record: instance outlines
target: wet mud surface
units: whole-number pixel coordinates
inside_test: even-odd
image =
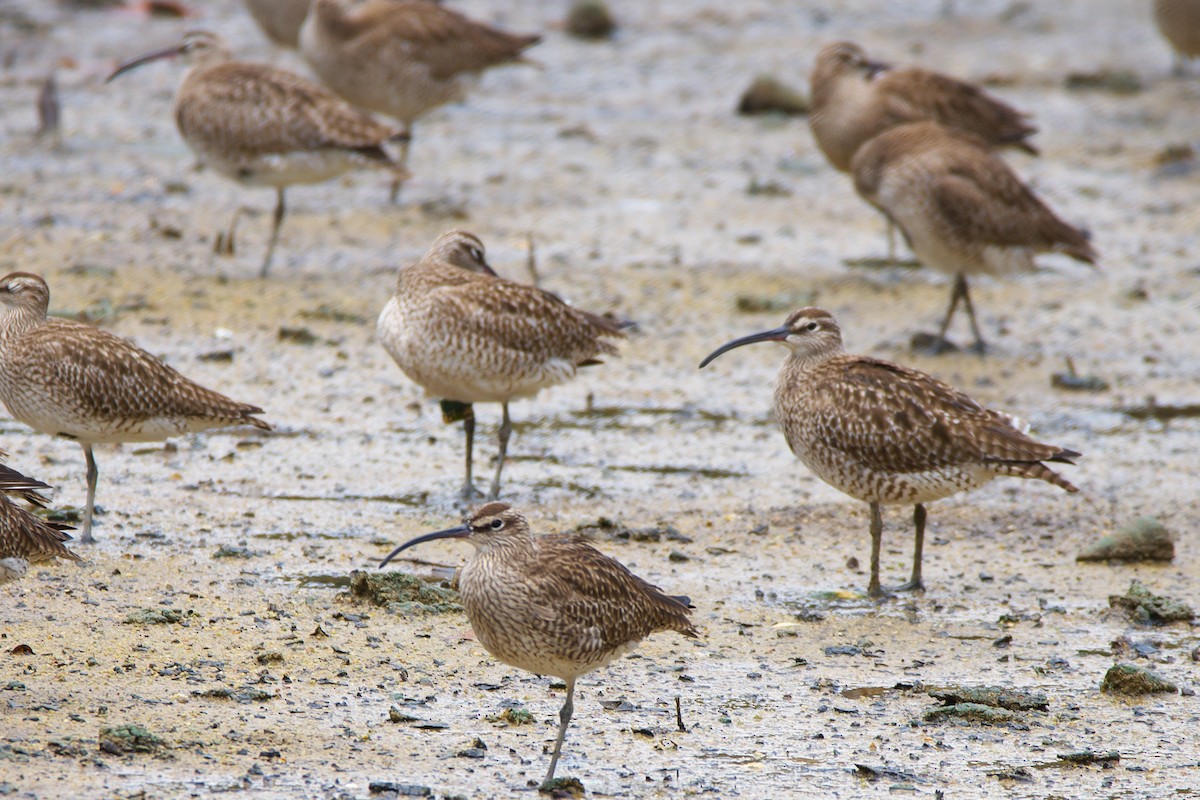
[[[1200,422],[1187,410],[1200,401],[1200,179],[1183,153],[1196,142],[1200,80],[1175,79],[1146,3],[960,3],[956,17],[941,17],[941,2],[832,4],[822,10],[768,2],[618,4],[616,40],[585,44],[561,33],[562,8],[538,2],[459,4],[469,13],[513,29],[548,31],[533,54],[544,66],[488,74],[468,103],[444,108],[419,124],[400,205],[387,205],[388,176],[365,173],[293,191],[272,278],[256,280],[273,197],[199,170],[174,129],[169,106],[180,68],[158,64],[104,87],[113,64],[199,25],[219,30],[246,56],[301,69],[297,58],[270,50],[237,2],[219,0],[186,22],[28,2],[0,3],[0,269],[37,271],[50,281],[53,313],[83,314],[155,353],[200,382],[263,407],[276,432],[223,431],[161,444],[98,447],[101,507],[88,564],[45,567],[0,592],[0,793],[19,798],[208,796],[242,790],[261,797],[388,797],[390,789],[462,797],[534,796],[554,737],[562,689],[491,660],[461,614],[352,598],[350,582],[408,536],[457,524],[463,438],[374,341],[374,323],[400,267],[451,226],[476,232],[500,273],[526,280],[525,235],[534,234],[542,284],[584,307],[639,321],[621,357],[529,402],[519,402],[504,495],[546,533],[609,520],[649,532],[623,538],[599,527],[596,545],[668,591],[693,597],[701,640],[658,634],[633,654],[582,679],[560,770],[597,796],[832,797],[1192,797],[1200,784],[1194,622],[1150,625],[1109,602],[1132,584],[1197,607]],[[1102,257],[1097,271],[1048,256],[1041,271],[1009,281],[978,281],[973,294],[994,353],[931,358],[910,353],[909,336],[939,321],[950,285],[927,270],[854,267],[884,254],[883,224],[814,148],[805,120],[733,115],[740,92],[761,72],[803,88],[812,55],[823,42],[851,36],[880,58],[918,62],[980,81],[1035,116],[1043,156],[1010,161],[1065,218],[1090,228]],[[874,603],[865,597],[868,509],[819,482],[792,458],[769,412],[780,347],[739,349],[700,373],[699,359],[730,338],[779,325],[789,308],[810,302],[837,314],[850,349],[920,367],[1030,421],[1036,436],[1085,453],[1066,473],[1082,494],[1010,479],[931,505],[923,594]],[[84,503],[83,453],[6,419],[0,437],[12,465],[56,486],[59,507]],[[1173,562],[1075,562],[1079,550],[1145,515],[1175,535]],[[1183,691],[1126,697],[1099,688],[1115,662],[1144,666]],[[884,582],[908,577],[910,511],[885,512]],[[987,706],[969,691],[950,713],[926,689],[986,687],[1045,695],[1045,705]],[[61,142],[34,139],[37,88],[55,66],[62,107]],[[416,550],[399,568],[437,581],[467,554],[444,542]],[[481,405],[476,461],[487,475],[500,409]],[[1053,386],[1068,360],[1108,388],[1083,393]],[[213,256],[213,238],[244,205],[235,257]],[[1125,76],[1068,91],[1069,73]]]

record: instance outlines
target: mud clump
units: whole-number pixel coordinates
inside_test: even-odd
[[[166,742],[160,737],[139,725],[123,725],[118,727],[105,728],[100,731],[99,740],[100,749],[111,755],[123,755],[129,753],[156,753],[166,748]]]
[[[617,23],[607,5],[601,0],[576,0],[570,7],[565,24],[566,31],[574,37],[587,40],[598,40],[610,38],[616,31]]]
[[[1174,559],[1175,553],[1174,543],[1172,535],[1159,521],[1152,517],[1140,517],[1121,527],[1116,533],[1105,536],[1082,550],[1076,557],[1076,561],[1102,561],[1106,560],[1127,561],[1170,561]]]
[[[971,687],[947,686],[926,688],[926,693],[948,705],[967,703],[1018,711],[1038,710],[1043,711],[1048,710],[1049,701],[1044,693],[987,686]]]
[[[809,113],[810,105],[808,98],[771,75],[758,75],[740,97],[737,109],[738,114],[745,116],[772,113],[778,113],[791,116],[805,115]]]
[[[1147,625],[1161,625],[1181,621],[1190,622],[1195,616],[1193,609],[1185,603],[1165,596],[1154,595],[1139,580],[1133,580],[1126,595],[1109,595],[1110,608],[1125,610],[1132,621]]]
[[[450,588],[430,584],[415,576],[400,572],[382,573],[370,573],[357,570],[351,573],[350,596],[357,600],[364,600],[404,614],[411,613],[440,614],[461,612],[463,608],[459,601],[457,592]]]
[[[155,624],[174,624],[182,621],[184,614],[178,610],[167,608],[159,609],[143,608],[129,613],[124,620],[124,624],[150,625]]]
[[[585,795],[584,785],[576,778],[556,778],[541,784],[538,790],[541,794],[554,798],[579,798]]]
[[[931,709],[925,712],[924,719],[931,722],[951,719],[989,724],[1007,724],[1020,722],[1020,716],[1015,712],[1005,708],[999,708],[979,703],[962,702]]]
[[[1101,693],[1135,696],[1158,693],[1178,693],[1178,686],[1152,671],[1132,664],[1124,663],[1112,666],[1106,673],[1100,685]]]

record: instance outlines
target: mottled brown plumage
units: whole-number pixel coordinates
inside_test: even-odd
[[[812,105],[809,120],[816,143],[836,169],[849,172],[852,158],[861,145],[880,133],[894,126],[919,121],[932,121],[977,135],[991,147],[1014,146],[1036,155],[1036,149],[1026,140],[1037,131],[1027,123],[1027,116],[974,85],[940,73],[913,67],[895,69],[869,60],[860,46],[849,42],[837,42],[824,47],[817,56],[811,76]]]
[[[261,270],[262,277],[268,273],[285,211],[284,191],[290,185],[323,182],[356,168],[377,167],[388,169],[399,178],[407,174],[383,149],[384,142],[405,136],[356,110],[318,84],[293,73],[266,65],[235,61],[222,38],[208,31],[191,31],[178,45],[143,55],[122,65],[109,77],[110,81],[128,70],[157,59],[181,56],[191,65],[176,93],[174,112],[179,132],[198,158],[224,176],[245,186],[275,187],[277,200],[270,240]]]
[[[463,538],[477,549],[459,574],[458,585],[464,608],[478,640],[497,660],[537,674],[561,677],[566,683],[566,699],[560,714],[560,726],[545,782],[552,780],[573,709],[573,695],[576,678],[611,662],[654,632],[672,629],[690,638],[698,635],[689,618],[690,606],[686,598],[670,597],[632,573],[620,563],[596,550],[581,537],[570,535],[534,537],[524,516],[504,503],[490,503],[477,510],[463,526],[414,538],[397,548],[382,562],[381,568],[402,551],[417,544],[441,538]]]
[[[1154,0],[1154,17],[1160,32],[1176,53],[1174,72],[1180,76],[1185,73],[1185,61],[1200,57],[1200,0]]]
[[[985,348],[967,288],[967,275],[1003,276],[1032,270],[1037,253],[1058,252],[1090,264],[1098,258],[1085,232],[1066,223],[1050,210],[1020,179],[1002,159],[991,153],[979,138],[928,121],[893,127],[862,146],[852,161],[856,191],[895,223],[903,232],[916,257],[926,266],[955,278],[950,304],[934,347],[939,351],[947,346],[945,336],[959,300],[964,300],[975,338],[975,347],[981,351]]]
[[[38,506],[44,506],[47,501],[38,491],[50,488],[46,483],[28,477],[6,465],[0,464],[0,584],[22,577],[30,564],[45,563],[59,558],[77,561],[83,560],[63,544],[72,538],[60,527],[56,527],[14,504],[9,498],[10,494]],[[0,460],[8,456],[0,450]]]
[[[880,595],[879,556],[882,531],[881,504],[914,504],[916,527],[912,579],[900,589],[922,588],[921,569],[926,503],[978,487],[1001,475],[1044,480],[1072,493],[1079,489],[1041,462],[1070,462],[1081,454],[1031,439],[1017,418],[985,408],[964,393],[920,371],[878,359],[845,353],[838,324],[829,312],[813,307],[793,312],[782,327],[734,340],[711,353],[701,364],[701,368],[729,349],[757,342],[781,342],[791,350],[777,380],[773,407],[792,451],[815,475],[838,490],[870,504],[872,545],[870,595]]]
[[[310,0],[245,0],[246,7],[260,28],[269,39],[279,46],[295,49],[299,46],[299,32],[308,12]]]
[[[503,406],[498,463],[489,499],[497,498],[511,427],[508,405],[511,400],[534,397],[540,390],[573,379],[579,367],[598,363],[598,356],[618,353],[612,340],[623,338],[620,322],[576,309],[547,291],[497,277],[485,261],[482,242],[471,233],[455,230],[442,235],[419,263],[401,268],[395,292],[379,316],[377,334],[381,343],[408,377],[436,398],[467,406],[464,419],[467,437],[465,498],[473,496],[472,459],[474,420],[471,403],[498,402]]]
[[[48,318],[49,288],[41,277],[27,273],[11,273],[0,280],[0,398],[14,418],[39,431],[72,439],[82,444],[88,466],[88,498],[81,541],[90,542],[97,472],[92,451],[93,444],[163,440],[167,437],[219,427],[247,424],[269,431],[269,424],[252,416],[262,412],[260,408],[235,401],[195,383],[130,342],[93,326],[58,318]]]
[[[522,52],[539,41],[541,36],[508,33],[437,4],[423,1],[368,0],[358,4],[344,0],[315,0],[301,32],[301,50],[310,67],[326,86],[355,106],[397,119],[409,135],[416,120],[438,106],[461,99],[470,83],[489,67],[522,61]],[[407,147],[401,158],[406,163]]]

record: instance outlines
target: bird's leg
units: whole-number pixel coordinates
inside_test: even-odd
[[[870,509],[871,518],[870,523],[870,530],[872,545],[870,563],[870,576],[868,590],[868,595],[872,597],[884,597],[885,593],[881,586],[879,574],[880,570],[880,556],[882,533],[882,520],[881,507],[878,502],[870,502]]]
[[[227,232],[219,232],[214,243],[213,252],[218,255],[228,257],[235,255],[235,235],[238,222],[243,209],[240,205],[235,211]]]
[[[547,774],[543,784],[543,788],[552,781],[565,737],[565,733],[573,715],[573,695],[575,684],[575,678],[568,678],[566,682],[566,699],[560,711],[560,725]]]
[[[404,127],[404,137],[400,144],[400,152],[398,161],[402,171],[407,175],[407,164],[411,140],[412,126],[409,124]],[[393,204],[397,204],[399,199],[399,194],[403,181],[400,177],[395,177],[393,180],[389,197],[389,202]]]
[[[473,483],[473,446],[475,426],[475,418],[472,405],[455,401],[443,400],[440,402],[444,424],[451,424],[460,420],[463,422],[466,441],[465,468],[465,481],[461,491],[461,497],[464,502],[471,503],[478,495]]]
[[[977,321],[973,304],[969,295],[969,289],[965,276],[959,274],[958,279],[961,283],[961,294],[968,316],[970,324],[975,340],[970,349],[980,355],[983,355],[987,351],[987,346],[983,338],[979,327]]]
[[[497,500],[499,495],[501,475],[505,461],[508,443],[512,428],[507,400],[502,405],[502,422],[498,432],[499,450],[497,458],[497,465],[493,483],[488,496],[488,500]]]
[[[87,494],[86,506],[80,543],[90,544],[94,542],[91,532],[93,521],[95,494],[98,478],[98,469],[95,461],[91,444],[82,443],[86,461],[86,472]]]
[[[887,261],[889,266],[896,267],[898,263],[896,253],[896,225],[889,216],[887,219],[887,229],[886,233],[887,239]]]
[[[924,505],[919,503],[915,505],[913,519],[915,528],[913,562],[910,581],[895,587],[894,591],[925,591],[922,579],[922,565],[924,534],[927,514]]]
[[[260,278],[265,278],[268,274],[279,235],[281,226],[286,210],[283,187],[278,187],[277,192],[277,203],[274,212],[272,229],[266,254],[260,272]]]
[[[936,338],[928,346],[928,352],[932,355],[939,355],[955,348],[946,338],[952,319],[965,290],[965,279],[960,273],[956,277],[952,289],[950,303]]]

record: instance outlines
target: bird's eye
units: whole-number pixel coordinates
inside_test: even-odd
[[[472,246],[469,251],[472,259],[478,262],[482,262],[484,258],[483,252],[479,248]]]
[[[505,523],[502,519],[494,519],[491,523],[491,528],[494,530],[499,530],[503,528]]]
[[[820,329],[820,325],[815,322],[810,322],[803,328],[809,332],[815,332]]]

